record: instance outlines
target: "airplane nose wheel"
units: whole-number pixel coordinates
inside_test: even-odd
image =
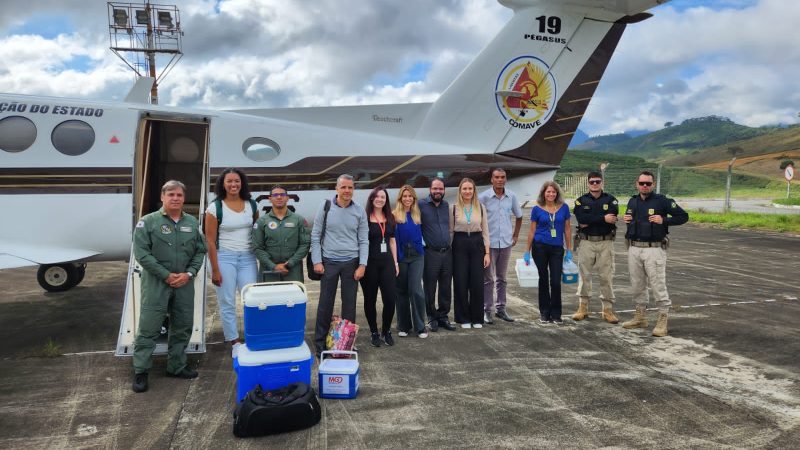
[[[64,264],[49,264],[40,266],[37,273],[37,280],[41,287],[50,292],[60,292],[68,290],[78,284],[82,279],[85,272],[85,264],[62,263]]]

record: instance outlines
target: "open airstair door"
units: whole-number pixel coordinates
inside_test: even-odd
[[[169,116],[157,117],[147,113],[140,119],[133,167],[134,175],[134,200],[132,221],[134,225],[143,216],[160,208],[161,188],[165,182],[173,179],[183,182],[187,187],[184,211],[202,220],[208,189],[209,172],[208,163],[208,119],[203,117]],[[142,268],[135,259],[131,248],[130,261],[122,316],[116,352],[116,356],[132,356],[141,308],[141,276]],[[195,278],[194,319],[193,330],[186,353],[205,353],[206,263]],[[162,334],[158,339],[154,354],[167,354],[168,318],[162,328]]]

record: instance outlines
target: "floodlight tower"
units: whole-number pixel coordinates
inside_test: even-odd
[[[175,5],[151,4],[149,0],[143,3],[107,2],[109,26],[110,49],[126,63],[135,73],[137,77],[148,76],[155,80],[151,90],[151,104],[158,104],[158,84],[182,57],[182,35],[179,11]],[[170,57],[159,74],[156,67],[156,57],[159,53]]]

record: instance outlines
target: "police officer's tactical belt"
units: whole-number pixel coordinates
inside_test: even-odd
[[[613,240],[615,236],[613,235],[615,234],[610,234],[601,236],[597,236],[587,235],[581,233],[581,238],[582,240],[586,240],[592,242],[602,241],[609,240]]]
[[[633,240],[628,240],[629,244],[632,246],[642,248],[659,247],[663,246],[661,241],[656,242],[638,241]]]

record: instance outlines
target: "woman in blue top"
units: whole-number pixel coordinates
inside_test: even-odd
[[[548,181],[543,184],[537,199],[537,205],[533,207],[531,214],[531,225],[526,249],[531,252],[538,270],[539,278],[538,288],[540,319],[538,323],[543,324],[551,323],[562,324],[561,314],[562,310],[561,288],[562,267],[565,247],[571,253],[570,210],[564,202],[560,187],[555,181]],[[526,263],[530,261],[530,253],[525,254]]]
[[[403,337],[407,336],[413,326],[420,338],[427,338],[426,325],[426,302],[422,284],[422,280],[424,265],[424,254],[421,227],[421,215],[417,201],[417,196],[413,187],[405,184],[399,191],[393,214],[396,224],[395,234],[399,267],[399,274],[397,280],[397,299],[396,303],[398,336]]]

